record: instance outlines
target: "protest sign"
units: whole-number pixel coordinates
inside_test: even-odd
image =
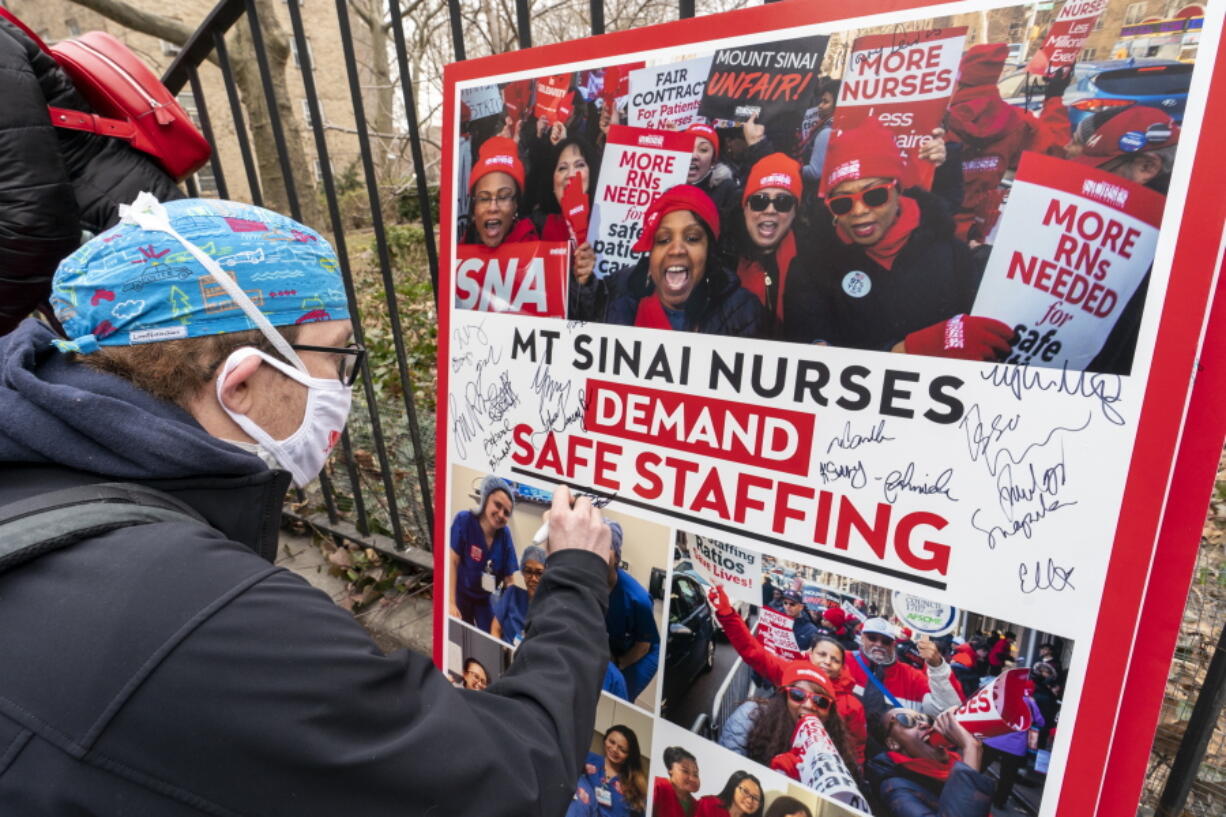
[[[1116,175],[1068,161],[1027,153],[1023,156],[972,313],[997,318],[1014,327],[1018,335],[1009,361],[1033,366],[1079,370],[1088,369],[1153,262],[1164,200],[1161,195]]]
[[[639,236],[642,218],[648,206],[664,191],[686,180],[695,137],[678,133],[612,125],[609,132],[592,207],[588,236],[596,253],[596,273],[603,277],[637,260],[631,248]]]
[[[668,130],[683,130],[695,121],[713,59],[709,56],[632,71],[629,76],[629,126]]]
[[[736,565],[816,603],[834,602],[825,624],[847,640],[866,617],[898,621],[915,632],[972,638],[983,628],[1014,632],[1019,657],[1051,643],[1068,675],[1059,703],[1060,739],[1045,731],[1037,746],[1048,773],[1034,803],[1037,817],[1113,817],[1135,808],[1148,750],[1120,721],[1156,723],[1163,692],[1159,665],[1170,657],[1181,592],[1192,570],[1190,550],[1173,545],[1196,539],[1209,484],[1187,459],[1216,463],[1223,421],[1205,405],[1217,391],[1204,372],[1220,372],[1201,338],[1221,338],[1220,316],[1209,317],[1226,203],[1215,191],[1226,162],[1201,136],[1226,130],[1226,99],[1215,80],[1224,8],[1208,8],[1181,134],[1160,153],[1162,173],[1141,186],[1061,155],[1066,143],[1044,146],[1053,155],[1027,154],[979,193],[1002,202],[994,242],[974,248],[945,229],[956,191],[864,190],[845,215],[892,214],[844,237],[815,220],[742,203],[740,184],[754,151],[729,130],[720,159],[732,177],[720,195],[718,245],[696,233],[674,267],[698,283],[687,302],[665,303],[651,283],[668,269],[657,252],[631,253],[650,200],[685,178],[693,144],[673,132],[614,125],[607,134],[595,117],[576,117],[570,134],[605,148],[590,190],[592,214],[588,235],[606,274],[643,259],[645,274],[619,277],[592,299],[600,308],[549,318],[448,308],[440,311],[438,553],[446,557],[448,526],[486,473],[546,491],[563,484],[589,495],[627,529],[622,564],[636,570],[662,621],[654,691],[631,702],[650,777],[660,776],[663,748],[677,745],[694,755],[703,772],[702,796],[716,793],[734,770],[760,778],[765,810],[783,793],[801,798],[814,814],[885,816],[839,801],[831,767],[779,786],[771,761],[714,741],[746,698],[770,693],[779,666],[761,660],[808,658],[809,624],[765,607],[749,614],[757,642],[713,639],[702,573],[746,605],[762,599],[730,576]],[[949,68],[957,65],[973,30],[977,45],[1034,16],[1034,7],[973,1],[939,17],[885,0],[866,0],[849,23],[833,7],[781,4],[460,64],[448,69],[442,180],[456,184],[458,103],[464,89],[583,70],[582,93],[596,96],[595,74],[646,59],[656,79],[693,60],[712,60],[698,113],[716,125],[759,117],[774,150],[788,151],[815,106],[818,75],[841,80],[840,115],[897,119],[901,153],[945,103]],[[752,319],[754,266],[770,250],[743,240],[755,212],[796,238],[796,260],[778,286],[804,337]],[[982,735],[1023,722],[1012,697],[1023,669],[970,696],[960,720]],[[1006,356],[957,354],[959,337],[980,325],[958,314],[1024,328]],[[451,668],[490,631],[450,617],[440,592],[440,635],[439,662]],[[443,195],[442,288],[454,292],[457,257],[454,195]],[[518,554],[540,525],[527,503],[517,503],[511,524]],[[1112,39],[1126,0],[1110,0],[1086,49]],[[631,325],[648,297],[670,309],[668,329]],[[634,100],[627,77],[624,122],[643,122],[657,101]],[[983,110],[1026,124],[1034,111],[1006,102]],[[529,162],[527,189],[549,191],[549,168]],[[634,552],[647,529],[669,531],[666,545]],[[563,229],[565,209],[548,202],[545,229]],[[1116,343],[1127,365],[1092,363]],[[817,188],[811,173],[801,189],[802,214]],[[452,578],[446,558],[439,558],[438,576]],[[1069,130],[1086,112],[1070,107]]]
[[[953,631],[957,618],[957,610],[950,605],[906,593],[896,591],[892,596],[894,614],[901,624],[911,629],[918,635],[926,635],[932,637],[943,635]]]
[[[817,97],[818,73],[829,37],[811,36],[750,46],[722,49],[715,52],[698,114],[709,121],[718,120],[740,123],[751,117],[781,138],[798,130],[804,111],[813,106]]]
[[[760,555],[755,552],[712,539],[698,538],[691,550],[694,566],[712,585],[723,587],[730,600],[755,605],[761,604]]]
[[[820,794],[859,810],[866,812],[868,805],[822,722],[816,716],[806,715],[798,720],[792,743],[793,753],[798,756],[797,778]]]
[[[805,654],[798,647],[794,636],[792,619],[770,608],[761,608],[759,615],[759,619],[755,629],[755,635],[769,652],[783,659],[792,660],[803,658]]]
[[[1076,62],[1100,15],[1110,5],[1109,0],[1066,0],[1059,14],[1050,26],[1047,36],[1026,68],[1030,73],[1038,75],[1049,74],[1062,69],[1071,68]]]
[[[469,106],[471,118],[475,120],[488,116],[503,114],[503,101],[501,93],[497,85],[490,84],[465,90],[461,95],[462,102]]]
[[[568,102],[572,75],[568,73],[543,77],[536,80],[535,85],[536,100],[534,107],[534,114],[537,118],[553,122],[557,120],[559,107]]]
[[[957,27],[910,33],[901,39],[895,34],[879,34],[858,38],[851,49],[840,87],[833,127],[850,130],[871,117],[892,132],[895,142],[919,174],[919,183],[930,188],[935,165],[918,160],[920,147],[942,123],[950,97],[955,89],[967,28]]]
[[[565,317],[565,310],[569,247],[566,243],[548,242],[505,243],[496,249],[480,245],[464,245],[458,249],[455,276],[455,304],[458,309],[549,317]]]

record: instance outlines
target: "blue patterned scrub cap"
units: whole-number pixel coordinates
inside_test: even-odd
[[[141,193],[131,205],[120,205],[120,223],[89,241],[61,262],[53,280],[51,302],[69,340],[55,342],[60,350],[87,354],[107,345],[122,346],[257,329],[282,340],[271,327],[349,318],[348,305],[335,251],[319,233],[283,215],[252,205],[225,200],[187,199],[161,203],[149,193]]]

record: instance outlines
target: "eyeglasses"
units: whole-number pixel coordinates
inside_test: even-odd
[[[888,202],[890,192],[897,184],[893,181],[876,185],[854,193],[829,197],[826,201],[827,206],[834,215],[838,216],[847,214],[853,209],[855,202],[859,201],[869,208],[880,207]]]
[[[743,785],[738,785],[736,791],[747,800],[751,802],[758,803],[762,803],[762,796],[746,789]]]
[[[756,193],[748,197],[747,202],[751,210],[755,212],[764,212],[769,206],[773,205],[776,211],[781,214],[790,212],[796,206],[796,198],[788,194],[783,194],[772,196],[762,193]]]
[[[365,361],[366,353],[365,348],[359,344],[353,343],[345,347],[336,347],[305,345],[291,344],[291,348],[297,351],[303,351],[318,352],[338,355],[337,374],[339,380],[346,386],[353,387]]]
[[[787,686],[785,689],[789,699],[793,702],[800,704],[811,702],[820,711],[825,712],[829,710],[832,705],[832,699],[825,695],[820,693],[815,693],[798,686]]]
[[[503,191],[495,195],[483,194],[476,196],[474,200],[478,206],[489,206],[494,203],[500,208],[504,207],[514,200],[516,194],[511,191]]]
[[[906,729],[931,726],[932,722],[928,716],[920,713],[909,712],[904,710],[896,712],[891,715],[891,721],[896,722]]]
[[[520,570],[525,578],[531,577],[534,578],[538,578],[543,577],[544,569],[529,569],[525,568]]]

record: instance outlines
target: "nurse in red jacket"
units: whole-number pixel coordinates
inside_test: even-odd
[[[867,728],[864,707],[854,692],[856,683],[844,665],[845,651],[838,641],[828,636],[821,636],[813,645],[808,653],[810,661],[826,673],[835,691],[835,707],[843,721],[857,768],[852,771],[858,774],[864,763]],[[774,686],[781,685],[785,668],[792,662],[768,651],[750,632],[745,623],[731,606],[723,587],[715,587],[709,593],[718,620],[730,643],[745,662]]]
[[[663,760],[668,776],[655,778],[652,817],[693,817],[698,802],[694,796],[701,785],[697,761],[694,755],[680,746],[672,746],[664,749]]]
[[[512,139],[495,135],[481,145],[470,176],[471,202],[470,225],[461,243],[483,245],[490,248],[495,248],[506,242],[536,241],[539,237],[530,219],[519,217],[518,212],[525,182],[524,166],[518,155],[518,147]]]

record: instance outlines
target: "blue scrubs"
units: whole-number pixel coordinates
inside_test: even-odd
[[[589,752],[585,765],[594,767],[595,772],[589,772],[585,769],[578,782],[576,796],[567,812],[566,817],[631,817],[633,813],[621,791],[620,779],[615,775],[606,779],[603,754]],[[578,795],[579,790],[583,792],[583,796]]]
[[[660,637],[653,612],[652,600],[649,593],[625,570],[617,568],[617,582],[610,593],[606,625],[609,641],[610,653],[615,661],[636,643],[647,642],[652,646],[647,653],[635,663],[621,669],[627,688],[627,700],[634,701],[657,673]]]
[[[456,515],[451,528],[450,549],[460,556],[456,587],[456,604],[465,622],[476,626],[488,633],[493,615],[490,599],[491,593],[481,587],[482,575],[488,570],[493,574],[496,584],[501,585],[504,580],[518,570],[518,562],[509,528],[504,527],[495,533],[493,542],[487,545],[477,514],[470,511],[461,511]]]
[[[525,623],[530,599],[526,590],[514,585],[503,589],[498,599],[493,606],[493,613],[501,625],[501,636],[506,643],[513,645],[517,644],[522,638]]]

